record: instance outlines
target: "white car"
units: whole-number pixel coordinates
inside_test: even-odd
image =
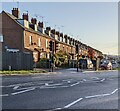
[[[91,60],[89,59],[87,59],[87,67],[88,69],[92,69],[93,68],[93,64]]]

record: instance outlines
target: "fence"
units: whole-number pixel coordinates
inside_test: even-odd
[[[2,64],[2,70],[32,70],[33,68],[33,55],[31,54],[20,52],[14,52],[16,53],[12,52],[2,52],[2,62],[1,60]]]

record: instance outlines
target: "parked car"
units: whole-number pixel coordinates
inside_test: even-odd
[[[118,63],[116,61],[112,61],[112,68],[118,68]]]
[[[106,70],[112,70],[112,64],[109,60],[109,62],[103,62],[101,65],[101,69]]]
[[[80,59],[79,64],[81,69],[92,69],[93,68],[93,64],[91,60],[89,59]]]
[[[91,60],[89,59],[87,59],[87,67],[88,69],[92,69],[93,68],[93,64]]]

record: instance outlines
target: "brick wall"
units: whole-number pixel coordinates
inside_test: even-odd
[[[9,47],[7,48],[12,48],[13,50],[13,48],[22,50],[22,46],[23,40],[22,42],[23,34],[23,29],[12,19],[8,16],[7,17],[6,13],[3,12],[2,17],[2,33],[4,37],[3,40],[4,40],[4,44],[7,46]]]

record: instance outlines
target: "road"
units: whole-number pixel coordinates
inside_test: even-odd
[[[57,72],[52,73],[54,74],[40,74],[25,76],[27,75],[19,76],[6,76],[2,77],[2,86],[0,86],[2,89],[2,94],[0,95],[2,98],[2,109],[21,109],[20,111],[23,109],[38,109],[42,111],[55,111],[60,110],[71,109],[75,110],[78,109],[79,111],[85,109],[92,109],[92,111],[95,109],[105,109],[105,111],[108,109],[118,109],[118,103],[119,105],[118,98],[118,89],[119,91],[118,83],[118,79],[119,79],[118,75],[118,71],[103,71],[99,72],[90,71],[76,72],[76,69],[63,69],[65,70],[60,70]]]

